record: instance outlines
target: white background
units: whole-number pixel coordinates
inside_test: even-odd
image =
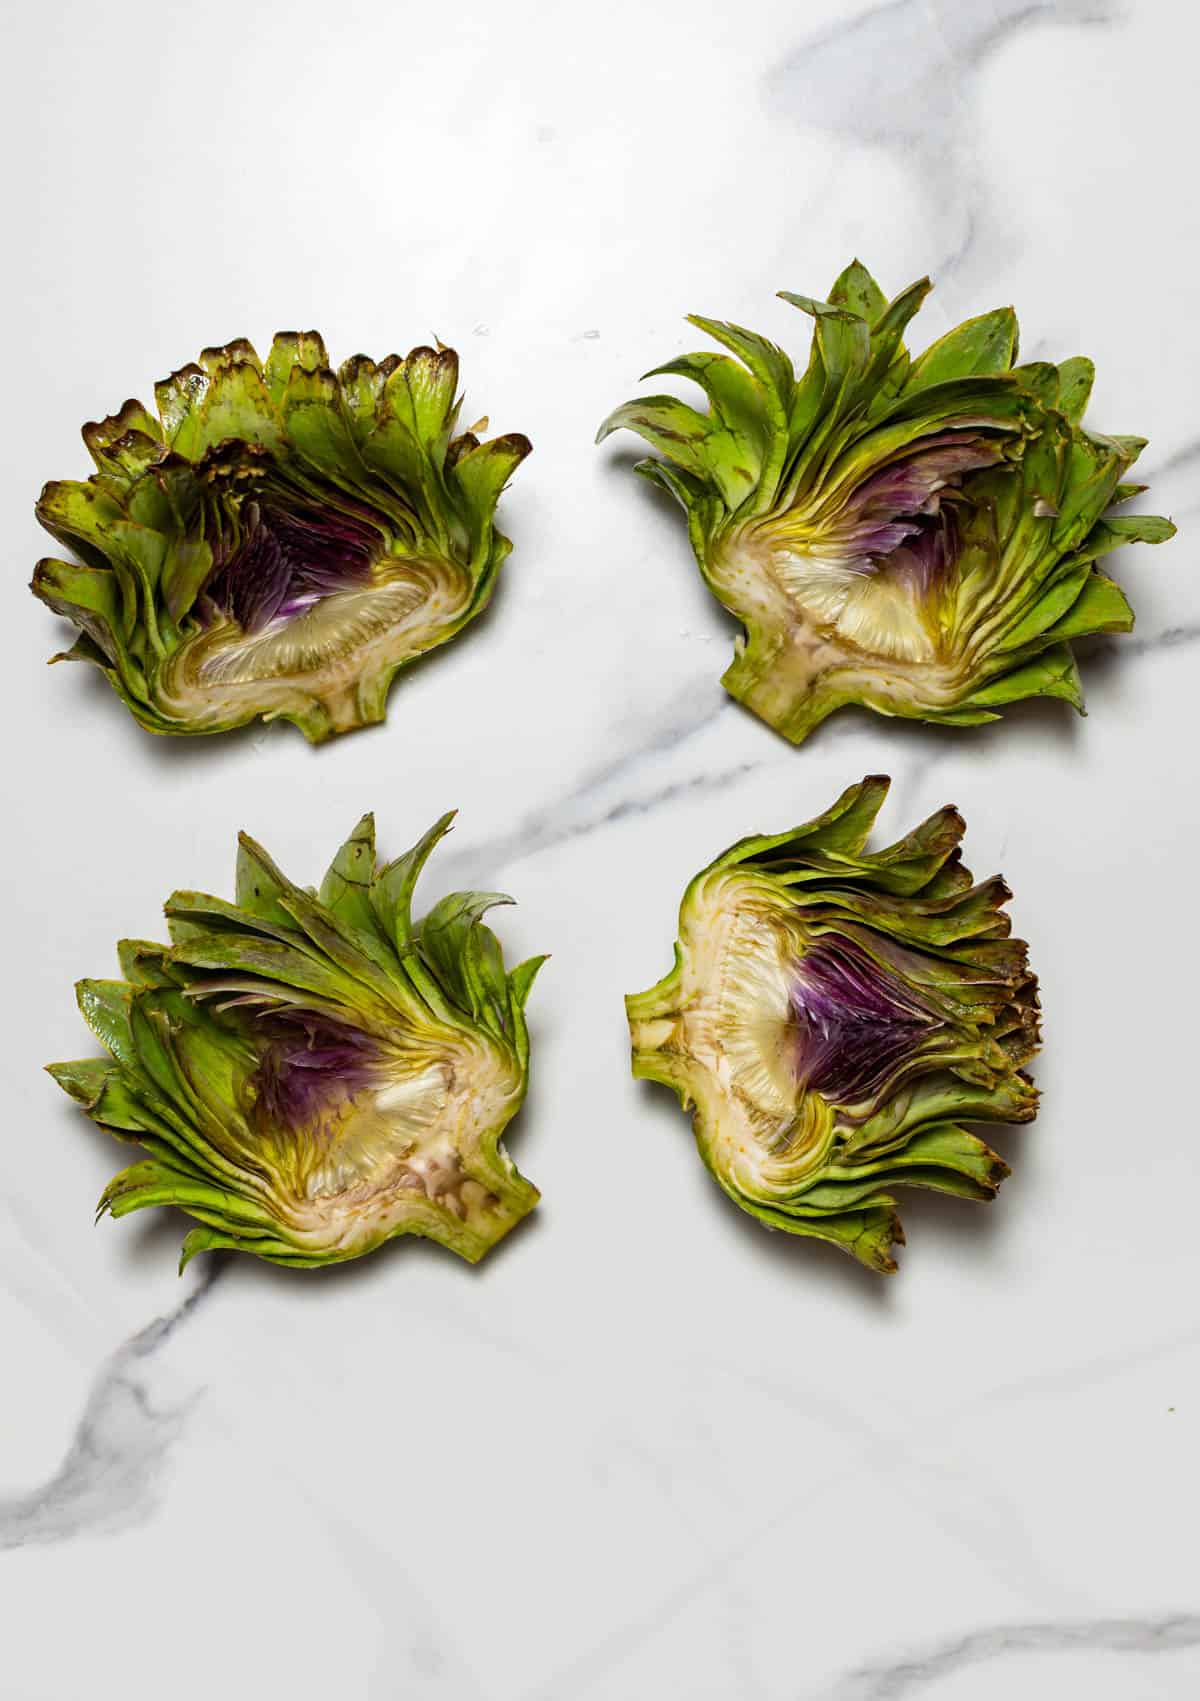
[[[1190,538],[1200,448],[1194,24],[1178,0],[1025,5],[1016,0],[545,4],[44,4],[10,12],[0,147],[6,170],[4,539],[4,1127],[0,1154],[0,1682],[5,1701],[272,1695],[467,1701],[995,1700],[1017,1693],[1184,1699],[1200,1684],[1195,1498],[1198,1441],[1195,700],[1200,601]],[[1149,436],[1150,509],[1174,513],[1179,540],[1116,558],[1139,628],[1085,663],[1089,719],[1043,703],[976,732],[935,731],[844,712],[797,753],[722,696],[732,628],[694,574],[678,513],[627,471],[631,448],[590,446],[596,423],[652,365],[700,342],[685,311],[740,319],[804,352],[807,326],[773,291],[820,293],[856,251],[892,293],[926,270],[939,283],[914,340],[1005,300],[1019,307],[1027,356],[1096,358],[1095,425]],[[231,1259],[209,1291],[203,1261],[174,1276],[184,1219],[163,1213],[91,1229],[93,1201],[128,1152],[91,1127],[39,1069],[90,1050],[71,982],[115,972],[115,938],[159,934],[161,901],[175,885],[228,892],[238,827],[260,836],[295,879],[312,881],[365,807],[392,855],[453,804],[461,821],[426,876],[426,900],[459,883],[508,888],[520,905],[498,917],[508,956],[553,952],[533,997],[534,1085],[509,1144],[545,1204],[477,1271],[433,1247],[400,1243],[358,1266],[308,1275]],[[85,669],[43,666],[69,634],[24,589],[45,540],[31,514],[43,479],[86,475],[78,430],[210,344],[315,324],[337,359],[442,338],[460,349],[470,417],[534,439],[501,512],[515,546],[491,614],[394,691],[388,725],[314,751],[288,726],[197,742],[152,740]],[[665,971],[683,881],[733,838],[805,819],[866,771],[897,777],[882,827],[894,836],[947,800],[966,812],[968,863],[1009,877],[1047,1009],[1040,1121],[997,1138],[1016,1171],[993,1208],[911,1197],[901,1275],[886,1283],[817,1246],[766,1235],[711,1186],[670,1096],[629,1079],[621,996]]]

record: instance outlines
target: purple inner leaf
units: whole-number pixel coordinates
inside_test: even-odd
[[[847,939],[823,935],[797,963],[791,997],[797,1086],[819,1092],[833,1103],[852,1104],[879,1090],[899,1063],[922,1046],[939,1023],[894,976],[881,968],[859,947]]]
[[[866,576],[893,567],[913,577],[919,590],[926,590],[953,560],[956,544],[952,512],[945,504],[945,496],[957,494],[967,474],[995,464],[1003,452],[999,445],[985,438],[960,432],[947,432],[928,439],[904,460],[882,468],[858,485],[836,525],[836,539],[853,570]]]
[[[252,1081],[258,1114],[274,1125],[287,1127],[310,1126],[322,1111],[345,1102],[376,1079],[379,1056],[374,1041],[353,1028],[307,1011],[276,1011],[255,1021],[255,1036],[268,1036]]]
[[[247,632],[257,632],[275,618],[296,614],[331,593],[367,583],[379,546],[379,534],[372,525],[339,510],[290,505],[285,508],[262,499],[244,501],[238,514],[241,536],[233,551],[222,559],[206,590],[212,602]]]
[[[918,594],[925,594],[942,577],[955,558],[958,546],[958,537],[951,511],[943,510],[934,519],[927,521],[901,545],[890,552],[886,559],[886,566],[889,571],[909,578]]]

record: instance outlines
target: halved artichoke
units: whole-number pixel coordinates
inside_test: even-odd
[[[906,1184],[988,1201],[1010,1171],[962,1121],[1028,1122],[1036,1113],[1037,1091],[1022,1069],[1040,1043],[1037,990],[1024,942],[1009,938],[1008,888],[998,876],[975,885],[958,852],[965,822],[946,806],[893,847],[869,854],[863,848],[890,781],[875,775],[848,789],[826,813],[786,833],[742,839],[693,879],[682,898],[674,968],[655,987],[627,999],[635,1075],[667,1084],[691,1110],[700,1153],[719,1184],[736,1203],[768,1226],[831,1242],[877,1271],[894,1272],[893,1246],[904,1241],[891,1189]]]
[[[492,523],[499,494],[531,444],[514,433],[481,443],[471,430],[456,436],[458,356],[441,345],[375,361],[357,355],[333,372],[319,334],[279,333],[264,363],[245,339],[209,350],[156,387],[158,419],[135,400],[82,434],[98,470],[90,479],[46,484],[36,507],[39,520],[79,561],[47,559],[37,564],[31,588],[44,603],[79,626],[82,635],[65,657],[97,664],[140,724],[155,733],[223,732],[258,717],[289,719],[313,742],[384,719],[388,689],[400,668],[453,636],[486,605],[509,544]]]
[[[878,712],[959,726],[994,720],[999,706],[1030,696],[1060,697],[1084,709],[1070,639],[1131,629],[1134,617],[1122,592],[1094,563],[1128,541],[1160,542],[1175,531],[1165,518],[1107,512],[1146,487],[1123,481],[1145,440],[1094,435],[1081,424],[1094,373],[1087,358],[1017,365],[1017,322],[1009,307],[966,321],[913,359],[903,346],[904,330],[932,286],[923,278],[890,302],[857,260],[836,279],[827,302],[779,292],[816,320],[810,363],[799,379],[785,351],[740,326],[694,316],[690,319],[733,354],[685,353],[654,370],[695,380],[710,401],[702,414],[671,395],[650,395],[620,406],[601,426],[598,441],[622,426],[638,433],[666,458],[640,461],[636,470],[674,494],[686,510],[693,551],[709,589],[746,627],[723,681],[729,692],[796,744],[842,704],[860,703]]]
[[[444,898],[417,924],[410,917],[413,889],[425,861],[454,818],[446,814],[405,856],[377,869],[373,817],[366,815],[335,857],[318,894],[291,884],[254,840],[240,834],[235,905],[191,891],[175,892],[165,905],[172,945],[126,940],[117,946],[124,980],[79,982],[79,1009],[111,1058],[49,1065],[49,1072],[98,1125],[147,1149],[151,1157],[117,1174],[102,1194],[98,1212],[118,1216],[159,1203],[177,1206],[203,1224],[185,1237],[181,1266],[201,1250],[231,1247],[283,1265],[314,1266],[356,1257],[406,1232],[434,1239],[474,1263],[535,1206],[538,1191],[518,1173],[499,1140],[526,1092],[529,1052],[524,1008],[541,956],[505,973],[499,942],[480,917],[509,898],[497,893],[460,892]]]

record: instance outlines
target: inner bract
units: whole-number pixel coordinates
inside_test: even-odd
[[[375,527],[346,513],[302,506],[289,508],[254,499],[243,502],[239,515],[241,535],[237,544],[220,565],[206,588],[209,599],[247,633],[257,633],[278,617],[292,617],[332,593],[368,583],[373,562],[380,552],[380,534]]]
[[[974,434],[950,431],[928,440],[903,459],[878,469],[847,492],[837,486],[773,523],[772,562],[780,583],[811,620],[858,650],[914,663],[931,661],[939,651],[938,593],[949,583],[959,547],[955,505],[963,500],[962,485],[971,473],[996,464],[1003,452],[999,443]]]
[[[463,1164],[464,1149],[472,1148],[480,1126],[499,1118],[512,1085],[487,1047],[464,1047],[461,1054],[376,1039],[344,1024],[302,1010],[262,1014],[253,1025],[260,1060],[248,1083],[249,1111],[258,1135],[272,1149],[272,1162],[294,1226],[349,1244],[374,1237],[381,1222],[403,1212],[405,1199],[431,1202],[463,1221],[483,1219],[500,1202]]]
[[[361,1090],[374,1084],[379,1077],[381,1061],[377,1045],[355,1029],[305,1011],[276,1014],[263,1025],[272,1037],[268,1040],[252,1081],[258,1121],[279,1127],[301,1126],[315,1122],[351,1101]]]
[[[794,1067],[798,1088],[818,1092],[835,1104],[853,1104],[879,1090],[899,1063],[917,1047],[936,1022],[894,977],[886,973],[849,939],[827,934],[816,941],[794,965],[790,995]]]
[[[428,632],[458,618],[468,593],[468,578],[449,563],[395,551],[400,542],[389,519],[335,488],[319,498],[262,454],[230,456],[222,449],[206,468],[201,517],[215,560],[200,606],[208,611],[201,631],[185,645],[164,674],[163,689],[168,697],[189,701],[190,716],[219,715],[244,705],[273,710],[295,689],[334,699],[374,667],[421,652]]]
[[[999,447],[989,441],[948,433],[929,441],[906,459],[879,470],[860,484],[847,503],[844,518],[838,529],[858,572],[876,571],[900,557],[910,557],[929,568],[935,566],[938,553],[945,557],[945,499],[960,488],[967,474],[993,464],[999,457]]]
[[[374,681],[388,681],[395,669],[455,628],[464,616],[472,594],[471,574],[450,559],[408,552],[412,543],[384,516],[332,489],[328,501],[315,499],[258,458],[247,464],[213,465],[201,516],[215,564],[197,606],[201,623],[162,667],[157,685],[168,710],[197,728],[255,714],[274,715],[321,703],[328,730],[344,730],[382,717],[382,699]]]

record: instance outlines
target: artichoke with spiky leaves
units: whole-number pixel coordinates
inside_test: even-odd
[[[1086,358],[1017,365],[1017,322],[1009,307],[966,321],[913,359],[903,346],[904,331],[931,287],[924,278],[890,301],[857,260],[838,277],[826,302],[780,292],[816,320],[809,364],[799,377],[785,351],[741,326],[693,316],[690,320],[731,352],[684,354],[653,370],[694,380],[708,395],[703,413],[670,395],[648,395],[619,407],[601,426],[598,441],[619,428],[632,429],[665,458],[640,461],[636,470],[674,495],[687,512],[691,543],[706,584],[746,629],[722,682],[733,695],[796,744],[836,708],[856,702],[884,714],[958,726],[995,720],[1000,706],[1031,696],[1059,697],[1084,710],[1071,639],[1130,629],[1134,619],[1124,595],[1095,562],[1125,542],[1165,540],[1175,528],[1162,517],[1109,513],[1146,487],[1123,481],[1145,441],[1095,435],[1081,424],[1094,373]]]
[[[200,1222],[184,1241],[181,1268],[200,1250],[231,1247],[283,1265],[314,1266],[358,1257],[399,1234],[425,1235],[474,1263],[534,1207],[539,1193],[514,1167],[500,1140],[526,1092],[530,1049],[523,1011],[541,956],[505,972],[500,944],[481,918],[489,908],[512,901],[498,893],[458,892],[440,900],[419,923],[410,913],[414,886],[425,861],[454,818],[445,815],[405,856],[377,868],[373,819],[368,814],[341,847],[317,894],[290,883],[256,842],[241,834],[234,904],[190,891],[176,892],[165,905],[172,945],[123,940],[118,949],[124,980],[84,980],[77,989],[81,1012],[111,1057],[50,1065],[49,1072],[101,1127],[151,1154],[113,1177],[98,1208],[117,1217],[151,1205],[175,1205]]]
[[[209,350],[156,387],[157,419],[135,400],[82,434],[98,470],[85,482],[50,482],[36,505],[39,520],[78,560],[45,559],[37,565],[31,589],[81,630],[67,657],[98,665],[142,727],[161,733],[192,734],[223,732],[258,717],[292,720],[312,743],[384,719],[388,690],[397,671],[458,633],[487,603],[510,542],[493,525],[499,493],[531,445],[515,433],[480,442],[472,430],[456,435],[458,355],[439,344],[378,362],[357,355],[332,372],[319,334],[279,333],[264,363],[245,339]]]
[[[990,1201],[1009,1169],[963,1122],[1028,1122],[1036,1113],[1037,1091],[1022,1069],[1040,1043],[1037,992],[1024,942],[1009,938],[1008,889],[999,877],[974,885],[958,851],[965,823],[947,806],[889,849],[868,853],[864,846],[890,781],[875,775],[851,787],[823,815],[786,833],[740,840],[692,880],[682,900],[674,967],[655,987],[627,999],[635,1076],[663,1082],[691,1109],[699,1151],[720,1186],[740,1207],[770,1227],[831,1242],[877,1271],[894,1272],[893,1246],[904,1241],[891,1189],[914,1186]]]

